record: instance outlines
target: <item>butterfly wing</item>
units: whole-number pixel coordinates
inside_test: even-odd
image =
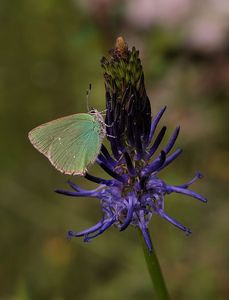
[[[44,124],[32,130],[29,134],[29,139],[36,149],[46,156],[55,167],[55,168],[63,173],[73,175],[84,175],[87,169],[88,165],[94,162],[100,150],[101,145],[100,130],[101,130],[99,121],[91,114],[77,114],[61,118]]]

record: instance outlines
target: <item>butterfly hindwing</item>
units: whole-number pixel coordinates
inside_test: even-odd
[[[100,137],[101,125],[94,115],[82,113],[83,114],[77,114],[61,118],[44,124],[32,130],[29,134],[29,138],[36,149],[46,156],[55,167],[55,168],[63,173],[73,175],[83,175],[86,171],[88,165],[94,162],[100,150],[101,144],[101,135]]]

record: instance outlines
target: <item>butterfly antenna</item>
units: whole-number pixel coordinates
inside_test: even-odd
[[[87,108],[88,112],[92,110],[92,109],[89,105],[89,97],[91,92],[92,86],[90,82],[89,87],[86,93],[86,98]]]

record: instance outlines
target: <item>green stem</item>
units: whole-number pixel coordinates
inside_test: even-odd
[[[151,279],[154,287],[155,293],[157,300],[169,300],[169,296],[167,290],[163,276],[160,266],[159,262],[156,255],[155,249],[153,248],[151,254],[149,251],[147,247],[143,236],[140,229],[138,229],[139,236],[142,244],[145,258],[149,273],[150,273]]]

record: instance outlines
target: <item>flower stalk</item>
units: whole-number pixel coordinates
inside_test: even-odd
[[[155,294],[157,300],[170,300],[169,295],[166,286],[159,262],[157,257],[155,248],[153,246],[151,252],[149,252],[144,240],[144,236],[143,238],[142,233],[139,229],[138,233],[140,241],[142,245],[143,250],[145,259],[150,276],[154,289]]]

